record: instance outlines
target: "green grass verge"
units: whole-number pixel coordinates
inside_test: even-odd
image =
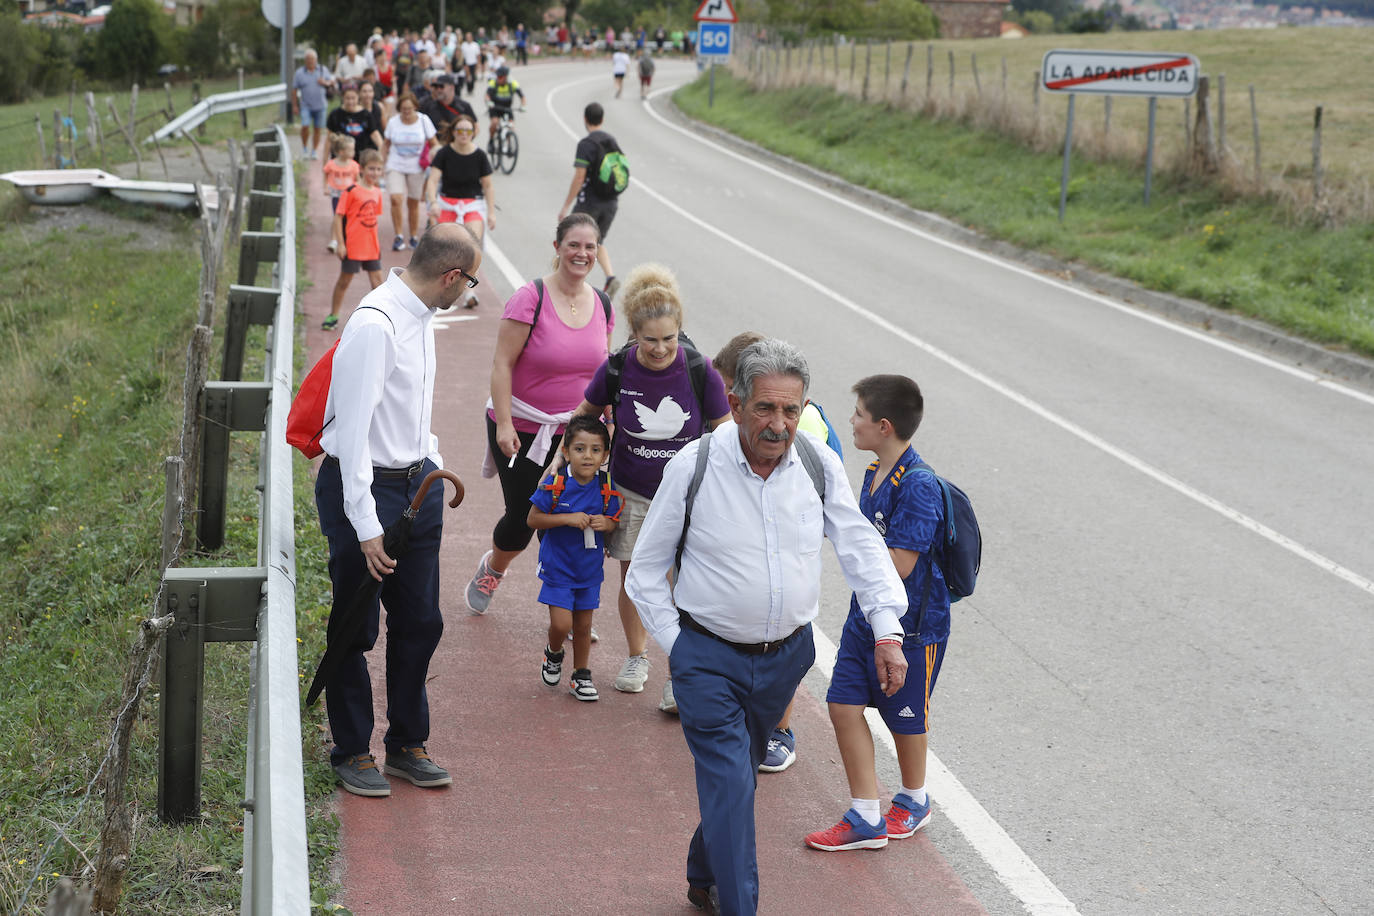
[[[94,92],[103,137],[104,165],[97,145],[92,145],[83,88],[72,104],[69,96],[50,97],[16,105],[0,106],[0,171],[53,168],[54,109],[67,118],[69,109],[77,131],[77,166],[84,168],[104,167],[135,160],[134,155],[111,119],[105,99],[113,98],[121,122],[127,126],[131,94],[127,87],[122,92]],[[141,122],[136,135],[140,143],[167,120],[157,113],[167,107],[167,94],[162,85],[140,88],[137,111]],[[222,142],[226,137],[244,137],[239,112],[213,116],[196,139],[203,146]],[[146,180],[161,180],[162,171],[157,152],[150,143],[139,147]],[[170,88],[175,113],[179,115],[193,106],[191,83],[177,83]],[[250,128],[268,125],[278,116],[281,106],[267,106],[247,110]],[[201,97],[237,90],[237,77],[201,83]],[[245,76],[245,89],[274,84],[279,79],[274,75]],[[161,141],[164,151],[191,146],[187,139]],[[34,118],[41,122],[47,158],[41,158]]]
[[[10,292],[0,302],[0,430],[0,582],[0,682],[8,686],[0,696],[0,912],[40,913],[52,884],[62,875],[89,882],[88,863],[95,859],[104,805],[99,786],[87,793],[105,752],[137,621],[150,614],[156,589],[164,456],[178,452],[185,351],[196,307],[199,254],[196,220],[107,200],[56,219],[9,196],[0,215],[0,268]],[[126,879],[123,912],[161,914],[237,912],[241,881],[248,645],[217,643],[207,647],[202,818],[193,824],[170,828],[156,821],[157,686],[142,706],[132,748],[129,794],[137,810],[133,860]],[[296,462],[297,598],[302,676],[321,651],[328,597],[324,544],[315,521],[309,469]],[[338,830],[332,814],[333,779],[321,750],[323,721],[318,708],[306,712],[303,733],[312,879],[318,905],[327,899]],[[225,549],[196,563],[255,565],[257,536],[256,435],[236,435]],[[248,378],[261,377],[262,331],[248,346]]]
[[[1327,345],[1374,356],[1374,258],[1370,258],[1374,222],[1326,230],[1292,222],[1270,201],[1229,195],[1214,187],[1169,174],[1156,174],[1150,206],[1142,205],[1143,175],[1137,168],[1073,157],[1070,199],[1064,224],[1057,222],[1061,154],[1034,153],[999,135],[870,104],[817,87],[758,92],[718,69],[714,105],[708,106],[708,85],[704,78],[679,90],[673,98],[685,113],[775,151],[922,209],[944,214],[987,235],[1129,279],[1148,288],[1192,298],[1262,320]]]

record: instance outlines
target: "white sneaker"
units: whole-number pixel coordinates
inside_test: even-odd
[[[599,635],[593,626],[590,633],[590,640],[593,644],[599,642]],[[570,630],[567,637],[567,642],[573,642],[574,638],[572,633]]]
[[[623,692],[638,693],[643,691],[648,675],[650,664],[649,659],[642,655],[628,657],[614,683],[616,689]]]
[[[676,715],[678,710],[674,695],[671,677],[665,681],[660,703],[658,707],[661,711],[669,714]]]

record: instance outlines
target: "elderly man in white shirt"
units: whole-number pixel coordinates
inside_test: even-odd
[[[381,582],[380,603],[387,607],[388,644],[386,662],[388,724],[384,772],[425,788],[450,785],[450,775],[430,759],[425,747],[431,725],[425,684],[428,666],[444,627],[439,607],[439,550],[442,531],[443,486],[431,488],[412,528],[406,555],[392,558],[383,549],[383,533],[411,502],[426,474],[443,464],[431,426],[435,372],[434,313],[450,307],[474,283],[482,256],[469,233],[458,224],[440,224],[425,232],[404,271],[394,267],[386,281],[363,299],[347,323],[336,350],[321,445],[326,454],[316,481],[316,504],[330,551],[329,569],[335,596],[353,596],[370,577]],[[389,796],[390,787],[369,749],[374,722],[371,682],[364,653],[373,647],[379,631],[379,603],[377,599],[349,652],[325,686],[327,711],[333,740],[330,762],[347,792],[364,796]]]
[[[801,352],[787,342],[763,339],[741,353],[734,388],[728,395],[734,420],[715,429],[689,519],[685,521],[686,497],[704,438],[683,448],[669,463],[636,544],[625,586],[647,629],[668,655],[684,736],[694,757],[701,822],[689,843],[687,870],[689,903],[711,912],[754,914],[759,893],[753,812],[756,775],[769,735],[816,656],[810,624],[818,612],[821,540],[830,538],[842,568],[876,634],[898,635],[907,597],[881,537],[858,509],[840,459],[818,439],[809,439],[823,474],[823,500],[794,440],[809,384],[809,369]],[[874,654],[880,684],[891,693],[903,684],[907,665],[899,648],[880,644]],[[667,581],[682,542],[682,553],[675,587]]]

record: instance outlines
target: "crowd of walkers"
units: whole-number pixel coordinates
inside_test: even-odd
[[[849,422],[853,446],[874,456],[856,499],[843,468],[841,437],[808,392],[811,374],[804,354],[786,342],[745,328],[710,358],[687,337],[684,294],[671,268],[649,262],[614,283],[603,241],[616,208],[590,205],[578,191],[604,111],[595,103],[584,113],[589,137],[579,145],[572,189],[554,231],[552,269],[517,288],[501,314],[489,380],[483,477],[498,477],[504,505],[463,595],[472,615],[498,611],[497,594],[537,532],[542,532],[535,569],[549,625],[532,636],[530,675],[584,703],[601,698],[591,656],[607,558],[619,561],[616,612],[629,651],[609,684],[624,694],[645,691],[655,641],[668,675],[657,707],[679,718],[696,766],[700,823],[687,846],[688,901],[707,912],[755,913],[759,894],[753,816],[756,774],[787,771],[798,755],[790,720],[793,696],[816,655],[810,629],[818,611],[821,543],[829,538],[853,593],[827,700],[851,793],[850,808],[836,825],[803,837],[817,851],[868,849],[914,835],[931,818],[925,768],[930,700],[948,642],[951,594],[935,556],[948,509],[939,482],[911,444],[925,406],[917,383],[896,373],[859,378]],[[337,136],[324,172],[335,196],[331,244],[344,265],[326,328],[336,327],[345,278],[366,269],[373,287],[342,329],[319,443],[326,454],[315,489],[336,603],[371,578],[383,586],[325,691],[335,771],[345,791],[364,796],[387,797],[390,775],[424,788],[448,786],[453,778],[429,754],[428,665],[442,634],[438,558],[443,513],[432,496],[403,556],[390,556],[385,535],[431,472],[444,465],[431,429],[435,370],[434,315],[459,303],[474,304],[484,233],[491,225],[491,166],[477,143],[478,119],[459,96],[470,67],[456,32],[418,45],[374,36],[364,57],[351,45],[337,65],[361,70],[327,120]],[[373,702],[366,658],[380,631],[380,605],[387,606],[387,727],[381,768],[372,754]],[[863,712],[876,706],[897,749],[903,783],[884,812],[878,796],[872,739]],[[396,250],[411,249],[408,267],[381,274],[378,229],[384,188],[390,198]],[[493,49],[532,51],[530,35],[520,29]],[[630,342],[613,351],[617,297]],[[607,276],[604,290],[589,281],[599,261]],[[463,68],[429,68],[435,55]],[[402,50],[417,61],[402,72]]]

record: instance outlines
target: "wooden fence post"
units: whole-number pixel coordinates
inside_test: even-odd
[[[885,64],[884,83],[883,98],[885,102],[889,99],[889,87],[891,71],[891,41],[890,39],[885,42]]]
[[[933,78],[933,44],[928,44],[927,48],[926,89],[926,97],[928,102],[932,94]]]
[[[98,145],[102,170],[106,168],[106,157],[103,142],[103,130],[101,126],[96,108],[93,92],[88,91],[84,94],[90,126],[88,131]]]
[[[45,164],[47,158],[46,145],[43,132],[41,116],[35,113],[35,122],[38,140],[40,163]]]
[[[1112,107],[1112,95],[1104,95],[1104,123],[1103,132],[1104,138],[1110,135]]]
[[[181,453],[183,463],[181,489],[186,513],[198,509],[199,480],[202,445],[203,410],[202,405],[209,366],[212,331],[208,326],[196,325],[187,349],[187,368],[183,398],[183,419]],[[188,523],[183,526],[180,550],[184,552],[190,545],[197,525]]]
[[[975,85],[976,94],[980,100],[982,96],[981,83],[978,70],[976,52],[971,52],[971,70]]]
[[[244,92],[244,71],[242,67],[237,68],[237,87],[239,92]],[[247,130],[248,123],[247,109],[242,109],[240,113],[241,117],[241,127]]]
[[[1217,91],[1217,132],[1216,141],[1219,154],[1224,155],[1227,147],[1226,136],[1226,106],[1225,83],[1225,74],[1218,74]]]
[[[904,102],[908,85],[911,63],[914,50],[914,45],[908,41],[906,58],[901,85],[901,97]]]
[[[62,145],[64,128],[62,115],[60,109],[54,108],[53,114],[54,118],[54,168],[61,169],[63,157],[62,150]]]
[[[1260,132],[1258,119],[1255,89],[1254,85],[1250,83],[1249,88],[1250,107],[1252,116],[1252,135],[1254,162],[1254,175],[1256,191],[1259,191],[1262,187]]]
[[[955,71],[955,57],[954,52],[951,48],[948,52],[949,76],[949,97],[952,102],[954,95]]]
[[[1040,123],[1040,73],[1037,69],[1034,73],[1032,85],[1033,105],[1033,120],[1034,128],[1038,130]]]
[[[1314,118],[1314,130],[1312,146],[1313,196],[1314,206],[1319,205],[1321,201],[1323,190],[1321,155],[1322,137],[1322,124],[1323,106],[1319,105],[1315,107]]]
[[[1209,76],[1203,75],[1198,79],[1197,98],[1197,110],[1190,157],[1193,167],[1206,174],[1217,171],[1217,162],[1213,142],[1212,119],[1209,96]]]
[[[857,60],[857,49],[851,41],[850,44],[850,54],[851,64],[849,74],[849,88],[852,88],[855,79]]]
[[[868,98],[871,72],[872,44],[871,38],[866,41],[866,58],[865,69],[861,93],[861,101],[866,102]]]
[[[1007,93],[1007,82],[1008,68],[1006,56],[1004,54],[1001,59],[1001,94],[1003,103],[1005,104]]]
[[[1183,98],[1183,125],[1184,131],[1185,149],[1191,150],[1193,142],[1192,134],[1191,101],[1189,98]]]

